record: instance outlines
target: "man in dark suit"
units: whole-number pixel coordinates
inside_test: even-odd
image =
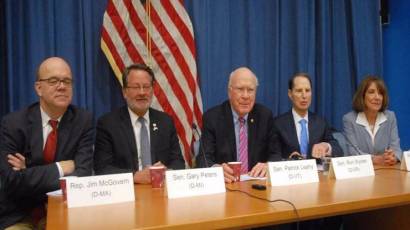
[[[154,74],[152,70],[147,66],[143,64],[135,64],[126,68],[123,74],[123,95],[128,105],[100,117],[97,123],[97,130],[95,146],[94,167],[96,174],[108,174],[115,173],[134,172],[134,183],[151,183],[150,175],[148,166],[153,165],[158,166],[162,165],[172,169],[182,169],[185,167],[178,140],[175,127],[172,118],[163,112],[150,108],[153,94]]]
[[[242,174],[249,173],[251,176],[262,177],[266,175],[267,167],[266,161],[271,160],[275,158],[272,154],[272,143],[273,134],[272,127],[273,121],[272,112],[267,108],[259,104],[255,103],[256,93],[258,83],[256,77],[252,71],[242,66],[231,73],[228,85],[228,92],[229,100],[219,105],[208,110],[203,116],[203,131],[201,139],[201,152],[196,158],[199,167],[223,166],[225,181],[229,183],[235,180],[232,169],[227,164],[227,162],[238,161],[242,161]]]
[[[305,159],[314,158],[319,159],[328,156],[342,156],[343,153],[339,145],[332,135],[332,129],[323,118],[309,111],[312,93],[311,82],[309,75],[305,73],[297,73],[288,81],[288,95],[292,103],[292,110],[280,115],[274,119],[274,150],[276,154],[281,154],[282,159]],[[301,221],[299,227],[294,224],[286,224],[282,227],[285,229],[339,229],[341,224],[342,218],[338,216],[315,220]]]
[[[38,225],[44,225],[44,204],[46,200],[46,193],[55,190],[59,189],[59,178],[66,175],[85,176],[91,175],[92,169],[92,154],[93,136],[92,117],[90,113],[70,105],[72,98],[72,74],[69,66],[62,58],[52,57],[47,59],[39,66],[35,86],[36,93],[39,97],[39,102],[21,110],[7,115],[2,119],[0,133],[0,173],[1,177],[0,196],[0,229],[7,228],[17,229],[34,228]]]
[[[312,89],[311,88],[311,81],[309,77],[306,73],[298,73],[289,80],[288,89],[288,95],[292,103],[292,110],[276,117],[274,120],[275,143],[275,152],[281,155],[283,159],[294,158],[321,158],[325,156],[342,156],[343,153],[338,143],[333,137],[331,128],[324,119],[309,111],[311,100]]]

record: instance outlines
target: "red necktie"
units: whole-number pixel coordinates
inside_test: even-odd
[[[52,129],[47,138],[45,146],[43,152],[44,158],[44,162],[47,164],[49,164],[53,162],[54,161],[57,145],[57,129],[58,121],[56,120],[49,120],[49,124],[51,125]]]

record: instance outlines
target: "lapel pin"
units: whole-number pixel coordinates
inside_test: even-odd
[[[153,131],[159,130],[158,129],[158,128],[156,124],[157,123],[153,123]]]
[[[252,119],[251,117],[250,122],[253,123],[254,121],[253,117]]]

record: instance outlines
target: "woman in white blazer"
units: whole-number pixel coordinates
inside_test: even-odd
[[[344,131],[347,139],[348,151],[347,155],[372,154],[373,163],[379,165],[394,165],[397,161],[401,159],[402,153],[400,146],[400,140],[398,133],[396,117],[394,112],[387,110],[388,100],[388,96],[387,89],[383,81],[379,78],[375,76],[367,76],[360,84],[353,98],[353,110],[343,116]]]

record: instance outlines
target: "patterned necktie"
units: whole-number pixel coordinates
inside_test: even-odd
[[[57,145],[57,129],[58,121],[56,120],[49,120],[49,124],[51,125],[52,129],[47,138],[45,146],[43,150],[44,162],[47,164],[49,164],[53,162],[55,158],[55,156]]]
[[[307,158],[308,146],[308,141],[307,126],[306,128],[307,121],[305,119],[301,119],[299,122],[301,126],[300,139],[300,150],[302,155],[305,159]]]
[[[138,119],[138,123],[139,121],[141,125],[140,136],[140,152],[142,160],[142,166],[144,167],[148,166],[152,164],[151,160],[151,156],[150,145],[148,135],[148,131],[145,124],[145,120],[143,117],[139,117]]]
[[[241,174],[246,174],[248,171],[248,141],[247,132],[245,124],[245,119],[243,118],[238,118],[239,124],[240,124],[239,137],[239,159],[241,163],[242,161],[241,170]]]

